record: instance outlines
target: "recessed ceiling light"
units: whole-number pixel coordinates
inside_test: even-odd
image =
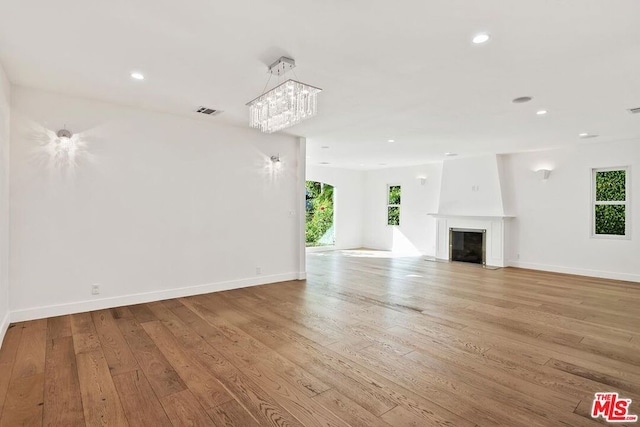
[[[319,164],[324,165],[328,165],[331,163],[329,162],[321,162]]]
[[[393,139],[389,139],[388,141],[389,143],[393,143],[396,141]]]
[[[483,33],[475,36],[474,36],[472,40],[474,44],[482,44],[486,42],[490,39],[490,35],[485,33]]]
[[[545,115],[549,112],[546,110],[540,110],[535,113],[538,115]]]
[[[533,98],[529,96],[521,96],[523,97],[518,97],[512,100],[513,103],[523,103],[530,102]]]
[[[144,75],[142,73],[136,72],[132,72],[131,75],[132,78],[138,80],[144,80]]]
[[[384,163],[378,163],[379,166],[385,166],[388,164]]]
[[[360,166],[365,166],[365,164],[363,163],[361,163]]]
[[[321,146],[322,149],[328,149],[331,147],[329,146],[324,145],[326,146]]]
[[[448,157],[453,157],[458,155],[457,153],[449,152],[445,152],[444,155]]]
[[[595,138],[599,136],[600,135],[588,133],[586,132],[584,132],[579,134],[579,137],[585,139],[591,138]]]

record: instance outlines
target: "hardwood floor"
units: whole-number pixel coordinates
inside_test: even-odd
[[[0,426],[38,425],[191,426],[330,426],[589,426],[605,422],[590,418],[594,392],[615,391],[632,400],[631,413],[640,413],[640,284],[513,269],[489,270],[467,265],[430,262],[419,258],[384,258],[384,253],[349,251],[309,254],[307,282],[289,282],[14,324],[10,327],[0,351]]]

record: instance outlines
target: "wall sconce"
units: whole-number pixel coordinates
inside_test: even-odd
[[[535,172],[538,175],[539,179],[543,181],[547,181],[548,180],[551,173],[551,170],[547,169],[541,169]]]
[[[72,143],[71,139],[73,135],[73,133],[65,128],[60,130],[56,134],[59,140],[60,146],[61,149],[65,151],[69,151],[72,145]]]
[[[423,186],[426,185],[427,179],[427,177],[425,176],[419,176],[418,175],[417,180],[421,183],[419,184]]]
[[[271,161],[275,164],[277,164],[281,163],[280,157],[278,153],[277,155],[273,155],[270,157]]]

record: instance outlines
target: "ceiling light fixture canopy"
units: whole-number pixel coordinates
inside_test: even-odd
[[[317,114],[317,94],[323,90],[293,79],[288,79],[246,104],[250,111],[250,126],[266,133],[272,133],[295,125]],[[292,58],[281,57],[269,67],[270,76],[265,87],[267,87],[272,76],[276,74],[279,78],[295,67],[295,62]]]

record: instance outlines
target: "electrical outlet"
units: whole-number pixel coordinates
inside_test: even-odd
[[[261,275],[261,267],[256,267],[256,275]]]
[[[94,284],[91,289],[92,293],[92,295],[99,295],[100,293],[100,285],[98,284]]]
[[[519,252],[516,256],[516,257],[519,261],[520,258],[520,256]]]

